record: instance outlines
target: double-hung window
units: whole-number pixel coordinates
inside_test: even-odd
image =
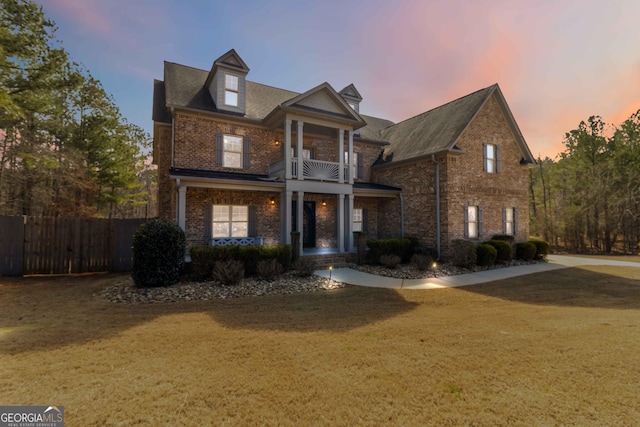
[[[483,143],[483,170],[488,173],[500,173],[501,171],[500,146],[495,144]]]
[[[479,206],[466,206],[466,225],[465,223],[466,230],[466,237],[471,238],[479,238]]]
[[[353,231],[356,232],[362,232],[363,230],[363,209],[361,208],[354,208],[353,211]]]
[[[223,137],[223,166],[230,168],[243,168],[243,138],[239,136],[227,135],[225,134]]]
[[[231,106],[238,106],[238,77],[230,74],[225,74],[225,104]]]
[[[248,237],[249,227],[249,211],[248,206],[222,205],[213,205],[212,226],[212,238]]]
[[[504,230],[504,234],[512,236],[516,234],[516,208],[504,208],[503,212]]]
[[[356,179],[361,178],[359,171],[359,159],[362,155],[361,154],[354,151],[353,156],[352,162],[352,166],[349,172],[353,174],[354,179]],[[349,165],[348,151],[344,151],[344,163]]]

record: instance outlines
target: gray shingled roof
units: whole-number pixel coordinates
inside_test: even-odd
[[[497,87],[497,84],[472,93],[463,97],[384,129],[381,133],[381,137],[391,142],[384,150],[383,163],[397,162],[453,149],[455,142],[487,99]]]
[[[154,90],[153,101],[152,120],[158,122],[171,123],[171,117],[166,107],[165,97],[166,99],[165,90],[165,86],[163,81],[158,80],[154,79]]]

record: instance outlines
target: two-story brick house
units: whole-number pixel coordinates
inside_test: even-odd
[[[326,82],[301,94],[249,81],[249,68],[233,49],[216,60],[209,72],[165,61],[164,81],[154,81],[154,161],[158,164],[160,216],[174,218],[185,231],[189,245],[206,244],[291,243],[291,231],[301,230],[300,246],[303,254],[326,252],[346,253],[353,250],[353,231],[366,231],[369,237],[413,236],[446,254],[453,238],[483,239],[494,234],[514,234],[519,240],[528,238],[528,165],[535,163],[497,84],[396,124],[391,121],[359,114],[362,97],[353,83],[339,92]]]

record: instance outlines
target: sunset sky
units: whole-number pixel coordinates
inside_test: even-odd
[[[389,1],[324,1],[108,0],[37,0],[58,26],[57,36],[76,62],[83,63],[114,97],[125,118],[150,132],[153,78],[163,79],[163,60],[209,70],[215,59],[233,47],[250,67],[249,80],[302,93],[327,80],[337,91],[353,82],[363,97],[361,113],[400,121],[497,82],[501,88],[534,156],[553,157],[563,150],[563,135],[591,115],[600,115],[606,123],[618,125],[640,108],[640,0],[592,1],[561,0]]]

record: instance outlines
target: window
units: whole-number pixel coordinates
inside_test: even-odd
[[[223,137],[223,166],[231,168],[242,168],[243,164],[243,138],[239,136],[225,135]]]
[[[479,219],[478,210],[479,212],[478,206],[467,206],[466,211],[466,233],[468,238],[479,238]]]
[[[225,104],[232,106],[238,106],[238,77],[230,74],[225,74]]]
[[[496,164],[495,151],[496,153],[495,146],[496,145],[488,144],[487,143],[485,150],[485,168],[486,172],[491,173],[495,173],[496,169],[495,164]]]
[[[358,158],[360,157],[358,153],[354,152],[353,155],[352,173],[354,178],[360,178],[358,172]],[[344,162],[345,164],[349,164],[348,153],[348,151],[345,151],[344,156]]]
[[[303,159],[311,159],[313,158],[312,153],[312,149],[310,148],[303,148],[303,152],[302,150],[303,155]],[[295,154],[295,150],[297,150],[293,147],[291,147],[291,154],[292,158],[296,157]]]
[[[363,209],[361,208],[354,208],[353,211],[353,231],[355,232],[359,232],[363,231]]]
[[[246,206],[213,205],[212,238],[248,237],[249,224],[248,226],[249,211],[248,206]]]
[[[516,234],[516,208],[504,208],[503,214],[504,228],[504,234],[512,236]]]

